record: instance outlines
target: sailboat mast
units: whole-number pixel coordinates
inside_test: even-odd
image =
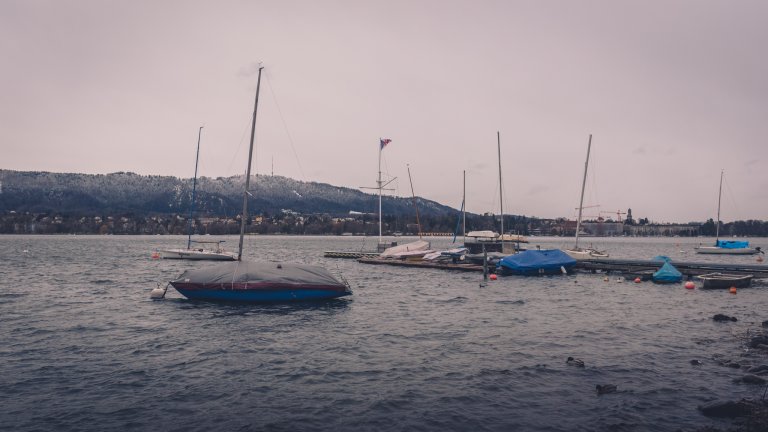
[[[409,177],[410,186],[412,191],[412,199],[416,214],[416,218],[417,222],[419,239],[422,239],[422,230],[420,222],[419,213],[415,194],[412,181],[409,165],[407,165],[407,169]]]
[[[721,198],[722,188],[723,176],[724,170],[721,170],[721,174],[719,187],[718,202],[717,220],[716,231],[716,247],[717,245],[717,241],[719,241],[719,234],[720,220]]]
[[[201,133],[203,126],[199,126],[199,131],[196,156],[195,172],[194,175],[192,197],[190,209],[190,215],[188,227],[188,242],[187,249],[191,249],[191,239],[193,228],[193,218],[194,210],[196,199],[196,181],[198,169],[199,156],[199,152],[201,137]]]
[[[504,226],[504,222],[503,199],[502,176],[501,162],[500,145],[500,132],[497,131],[497,146],[498,154],[499,176],[499,181],[500,201],[501,223],[501,234],[502,250],[503,252]]]
[[[241,225],[237,260],[242,261],[243,240],[245,231],[245,227],[248,216],[247,206],[248,202],[250,178],[251,172],[251,166],[253,151],[253,147],[255,135],[255,131],[257,112],[259,96],[261,75],[263,67],[260,66],[258,70],[257,87],[256,91],[252,123],[250,142],[248,161],[246,173],[245,184],[243,199],[243,209],[241,219]]]
[[[587,153],[583,177],[578,213],[576,230],[575,241],[575,249],[578,249],[579,234],[582,216],[584,194],[587,175],[589,158],[591,146],[592,134],[590,134],[589,137]]]
[[[381,244],[382,242],[382,191],[383,187],[382,183],[381,160],[381,155],[383,148],[380,144],[378,159],[378,177],[377,184],[379,193],[378,202],[378,208],[379,220],[378,224],[379,232],[379,236],[378,243]]]
[[[462,231],[464,239],[464,243],[466,243],[466,172],[464,169],[463,174],[463,189],[462,212]]]

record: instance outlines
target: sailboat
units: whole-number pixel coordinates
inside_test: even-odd
[[[695,248],[696,253],[703,254],[718,254],[741,255],[751,255],[759,253],[764,253],[760,247],[749,247],[749,241],[720,240],[719,237],[720,217],[722,186],[724,170],[721,170],[718,199],[718,205],[716,231],[716,241],[714,246],[699,246]]]
[[[568,254],[568,255],[577,260],[581,260],[601,258],[608,258],[609,254],[603,251],[600,251],[593,248],[579,248],[579,238],[581,227],[581,223],[585,188],[588,169],[589,158],[591,147],[592,134],[590,134],[588,144],[587,154],[586,158],[579,204],[576,230],[575,237],[575,244],[573,248],[563,250]]]
[[[520,247],[519,242],[527,243],[527,239],[519,235],[504,234],[504,227],[503,192],[501,157],[500,146],[500,132],[497,132],[498,172],[499,177],[500,221],[500,227],[501,235],[489,230],[471,231],[465,234],[465,240],[464,245],[472,256],[467,258],[477,259],[481,258],[484,251],[493,253],[495,257],[501,257],[518,252],[525,249]]]
[[[196,183],[198,168],[201,133],[204,126],[200,126],[198,136],[195,170],[188,228],[188,240],[186,248],[180,248],[164,249],[157,251],[157,254],[164,259],[206,260],[217,260],[232,261],[237,259],[237,255],[231,252],[225,251],[221,246],[222,241],[212,241],[192,240],[193,228],[193,220],[196,197]],[[197,246],[192,247],[193,243]]]
[[[209,267],[187,270],[176,279],[169,282],[164,289],[159,287],[152,291],[151,297],[156,299],[163,298],[169,285],[173,286],[178,292],[189,299],[213,301],[258,302],[277,302],[328,299],[351,295],[351,289],[347,283],[339,281],[324,268],[312,265],[271,262],[247,262],[242,260],[243,244],[246,222],[248,218],[248,202],[251,167],[261,76],[263,67],[259,67],[255,102],[252,121],[250,145],[245,181],[237,261],[217,264]]]

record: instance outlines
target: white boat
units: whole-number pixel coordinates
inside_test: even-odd
[[[714,246],[702,246],[701,244],[695,248],[696,253],[701,254],[716,254],[739,255],[751,255],[759,253],[764,253],[760,247],[749,247],[749,241],[740,241],[720,240],[719,237],[720,217],[722,186],[724,170],[721,170],[718,199],[718,205],[716,231],[716,241]]]
[[[237,260],[237,254],[224,250],[221,246],[222,241],[198,241],[192,240],[189,248],[166,249],[158,251],[163,259],[205,260],[211,260],[232,261]],[[206,245],[203,247],[194,247],[191,245]]]
[[[195,170],[189,220],[188,225],[188,242],[186,248],[177,248],[160,250],[153,254],[153,258],[158,256],[164,259],[203,260],[217,260],[232,261],[237,259],[237,255],[233,253],[225,251],[221,246],[222,241],[196,241],[192,240],[193,228],[193,220],[196,196],[196,182],[198,167],[202,125],[199,129],[196,158]],[[194,248],[193,243],[197,245]]]
[[[388,248],[380,254],[380,258],[403,258],[401,257],[424,255],[432,251],[429,250],[430,246],[429,242],[422,240],[416,240],[416,241],[409,243]]]
[[[579,239],[580,235],[583,206],[584,194],[588,169],[588,165],[591,146],[592,135],[590,133],[589,137],[587,153],[582,184],[578,213],[574,247],[564,250],[568,255],[577,260],[608,258],[609,254],[604,251],[600,251],[592,247],[584,248],[579,247]]]

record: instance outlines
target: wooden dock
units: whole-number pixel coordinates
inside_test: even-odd
[[[418,260],[384,259],[378,258],[362,258],[357,261],[366,264],[383,265],[387,265],[405,267],[426,268],[433,269],[478,272],[483,272],[483,266],[475,264],[463,264],[443,263]],[[489,264],[489,271],[492,271],[494,267]]]
[[[768,266],[759,264],[739,264],[705,263],[674,261],[670,262],[676,269],[689,278],[698,275],[709,273],[718,272],[739,275],[752,275],[756,278],[768,278]],[[578,261],[577,268],[581,270],[595,272],[605,272],[609,273],[614,272],[630,273],[645,272],[651,270],[655,271],[659,269],[663,263],[659,261],[641,260],[601,259]]]
[[[620,273],[625,276],[638,277],[642,279],[647,279],[664,264],[659,261],[607,259],[599,260],[586,260],[577,262],[576,269],[583,272]],[[678,262],[674,261],[670,263],[688,278],[698,275],[717,272],[739,275],[753,275],[755,279],[768,278],[768,265],[732,264],[701,263],[689,262]],[[417,260],[385,259],[366,257],[358,258],[359,263],[367,264],[448,270],[482,272],[484,267],[478,264],[458,263],[440,263]],[[489,264],[489,271],[493,271],[495,267]]]
[[[376,252],[364,252],[342,251],[324,251],[324,257],[335,258],[357,259],[364,258],[377,258],[380,254]]]

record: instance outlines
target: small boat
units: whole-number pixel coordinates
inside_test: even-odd
[[[186,248],[178,248],[158,250],[153,254],[153,258],[192,260],[202,260],[231,261],[237,259],[237,255],[233,253],[225,251],[221,246],[222,241],[196,241],[192,240],[193,228],[193,219],[196,200],[196,185],[199,157],[201,134],[203,127],[199,127],[197,147],[195,168],[188,226],[188,242]],[[192,247],[193,242],[199,246]],[[206,245],[216,245],[211,247],[206,247]]]
[[[526,250],[525,248],[520,246],[517,240],[513,240],[513,238],[521,238],[518,236],[512,236],[508,234],[501,236],[497,232],[486,230],[481,231],[470,231],[465,236],[464,246],[467,248],[470,254],[478,254],[482,255],[484,249],[487,252],[501,253],[505,256],[509,255],[513,253]]]
[[[581,225],[585,187],[588,169],[588,165],[591,146],[592,135],[590,133],[589,137],[587,153],[584,171],[579,205],[575,238],[575,244],[573,248],[565,249],[565,253],[577,260],[597,259],[608,258],[609,254],[604,251],[600,251],[592,247],[586,248],[579,248],[579,238],[582,232],[581,229]]]
[[[351,295],[351,289],[347,283],[339,281],[324,268],[312,265],[269,262],[246,262],[242,260],[243,243],[248,211],[249,186],[251,177],[251,167],[262,67],[260,67],[258,77],[252,122],[249,155],[244,184],[243,204],[237,261],[217,264],[204,268],[187,270],[176,279],[169,282],[164,289],[159,287],[153,290],[150,296],[154,299],[163,298],[169,284],[188,299],[212,301],[255,302],[275,302],[328,299]]]
[[[497,267],[497,271],[503,275],[508,274],[532,276],[533,275],[545,275],[562,274],[566,273],[576,265],[577,261],[561,250],[556,249],[550,250],[530,250],[506,257],[501,259]]]
[[[188,270],[181,274],[177,279],[170,282],[173,287],[188,299],[249,302],[277,302],[336,298],[352,294],[349,287],[335,278],[325,268],[309,265],[284,263],[250,262],[237,261],[207,268]]]
[[[751,248],[748,241],[741,241],[719,240],[720,215],[722,188],[724,170],[721,170],[718,199],[717,221],[716,228],[716,241],[714,246],[704,246],[700,245],[695,248],[696,253],[701,254],[717,254],[740,255],[753,255],[759,253],[764,253],[760,247]]]
[[[158,251],[163,259],[205,260],[213,260],[232,261],[237,260],[237,254],[224,250],[221,246],[222,241],[201,241],[191,240],[188,248],[166,249]],[[207,247],[191,247],[192,244],[201,245],[211,245]]]
[[[427,261],[447,261],[454,262],[463,261],[468,250],[464,247],[457,247],[459,248],[448,249],[450,250],[437,251],[424,255],[423,259]]]
[[[751,248],[748,241],[741,241],[721,240],[717,239],[715,245],[716,246],[704,246],[700,245],[695,248],[696,253],[701,254],[717,254],[740,255],[752,255],[765,252],[759,247]]]
[[[727,289],[732,287],[741,288],[750,286],[753,275],[739,275],[720,273],[710,273],[696,276],[694,277],[701,280],[705,289]]]
[[[407,256],[422,256],[433,251],[429,250],[430,246],[429,242],[422,240],[416,240],[416,241],[388,248],[378,256],[381,258],[403,258]]]

